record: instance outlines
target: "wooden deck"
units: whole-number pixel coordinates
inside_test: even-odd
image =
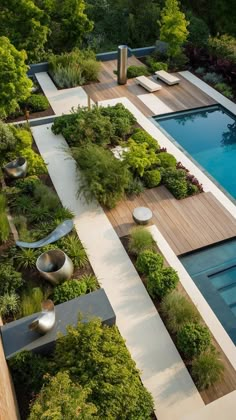
[[[117,60],[106,61],[101,63],[102,68],[99,77],[99,83],[94,83],[83,86],[88,95],[96,102],[113,98],[124,97],[128,98],[145,116],[149,117],[153,115],[152,111],[136,96],[149,93],[145,89],[137,85],[134,79],[129,79],[126,85],[121,86],[117,84],[117,77],[113,71],[117,69]],[[175,112],[176,111],[184,110],[194,108],[211,105],[217,103],[199,89],[183,78],[178,73],[178,78],[182,79],[179,85],[169,86],[158,80],[158,83],[162,85],[162,89],[160,91],[152,93],[155,95]],[[133,56],[128,59],[128,65],[144,65],[135,57]]]
[[[121,202],[113,209],[105,212],[120,238],[121,237],[127,235],[131,228],[135,226],[132,217],[132,212],[135,207],[143,206],[151,209],[153,213],[152,223],[156,225],[176,254],[180,255],[220,241],[222,241],[236,236],[236,221],[215,198],[210,192],[198,194],[198,195],[181,200],[176,200],[168,190],[163,186],[144,191],[140,196],[133,199],[127,199]]]

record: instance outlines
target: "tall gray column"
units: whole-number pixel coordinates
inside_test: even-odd
[[[118,66],[117,70],[118,78],[118,84],[123,85],[127,83],[127,70],[128,52],[128,47],[125,45],[122,45],[118,46]]]

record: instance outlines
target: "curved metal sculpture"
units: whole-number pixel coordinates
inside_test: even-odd
[[[30,330],[35,331],[41,334],[44,334],[51,330],[55,324],[56,317],[55,316],[55,312],[54,303],[50,300],[45,300],[47,301],[43,301],[41,305],[42,309],[41,314],[33,321],[28,326]]]
[[[36,262],[36,266],[41,275],[47,280],[54,285],[57,285],[66,280],[70,279],[73,273],[74,268],[71,260],[60,248],[55,250],[50,250],[45,252],[39,256]]]
[[[69,233],[73,228],[73,222],[71,219],[67,219],[59,225],[48,235],[44,238],[38,241],[31,243],[20,241],[16,241],[16,245],[23,248],[38,248],[49,244],[54,242],[58,240]]]
[[[26,176],[27,168],[27,161],[24,157],[20,157],[10,162],[6,165],[3,168],[4,171],[6,175],[10,178],[16,179],[21,177],[25,177]]]

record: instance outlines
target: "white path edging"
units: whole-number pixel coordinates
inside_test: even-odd
[[[118,327],[132,356],[141,372],[141,377],[144,384],[153,396],[158,420],[180,420],[184,416],[202,408],[204,404],[181,358],[143,284],[112,226],[101,207],[94,202],[88,204],[81,198],[77,198],[77,191],[79,183],[74,160],[68,159],[67,154],[68,147],[62,135],[56,136],[51,132],[51,124],[31,128],[39,150],[48,168],[50,176],[63,205],[71,209],[75,215],[74,223],[80,239],[87,249],[90,262],[106,293],[116,314]]]
[[[141,127],[145,130],[157,140],[162,147],[166,147],[168,151],[174,155],[178,161],[181,161],[184,166],[196,177],[203,186],[205,192],[210,191],[231,214],[236,218],[236,207],[232,201],[217,187],[215,183],[208,178],[200,169],[197,165],[192,162],[179,148],[175,146],[171,140],[151,121],[146,117],[133,105],[131,101],[124,97],[120,97],[122,98],[117,98],[98,102],[100,106],[110,106],[114,105],[118,103],[122,103],[136,118]]]
[[[166,259],[170,266],[174,268],[178,273],[181,283],[189,296],[197,308],[208,327],[233,366],[236,370],[236,349],[235,345],[230,338],[223,327],[215,314],[184,267],[168,243],[155,225],[154,225],[147,228],[151,233],[160,250]]]
[[[180,75],[204,92],[209,96],[215,100],[217,102],[223,106],[235,115],[236,115],[236,104],[235,104],[230,100],[203,81],[190,72],[188,71],[179,72]]]

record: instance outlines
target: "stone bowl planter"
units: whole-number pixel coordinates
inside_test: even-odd
[[[10,162],[6,165],[4,166],[3,170],[8,177],[11,178],[15,179],[19,178],[24,177],[26,176],[27,168],[27,162],[25,158],[24,157],[20,157]]]
[[[45,334],[52,329],[55,324],[56,319],[55,312],[54,304],[51,300],[47,300],[42,302],[41,306],[42,308],[41,314],[33,321],[29,324],[29,328],[31,331],[35,331],[41,334]]]
[[[151,220],[153,215],[151,210],[149,208],[145,207],[138,207],[134,209],[133,214],[133,219],[136,223],[140,225],[144,225],[148,224]]]
[[[71,278],[74,269],[73,264],[70,258],[60,249],[50,250],[45,252],[39,256],[36,262],[36,266],[41,275],[53,285],[57,285]]]

